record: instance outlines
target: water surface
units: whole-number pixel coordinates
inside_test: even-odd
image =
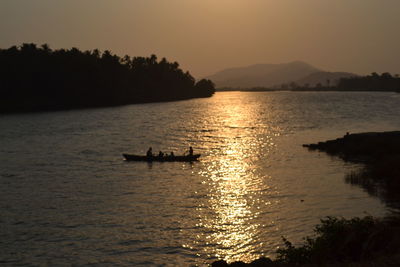
[[[263,255],[274,256],[275,249],[282,244],[281,235],[295,242],[312,233],[312,228],[324,216],[341,216],[348,217],[370,215],[383,216],[388,210],[379,199],[370,196],[359,187],[344,183],[344,174],[359,167],[321,153],[310,152],[300,145],[343,136],[347,132],[398,130],[400,125],[400,96],[394,93],[282,92],[223,92],[209,98],[175,102],[134,105],[120,107],[46,113],[4,115],[0,116],[0,246],[0,261],[9,265],[75,265],[97,264],[106,266],[127,265],[202,265],[218,259],[250,261]],[[150,145],[156,151],[184,153],[190,145],[202,155],[200,163],[162,163],[124,162],[120,153],[144,154]]]

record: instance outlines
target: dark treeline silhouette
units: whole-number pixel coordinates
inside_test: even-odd
[[[218,88],[218,91],[287,91],[285,90],[292,91],[381,91],[400,92],[400,78],[398,74],[394,75],[387,72],[383,73],[380,75],[374,72],[370,75],[364,76],[356,76],[344,78],[337,80],[333,80],[327,79],[324,83],[320,82],[313,85],[307,83],[303,84],[299,84],[295,82],[286,83],[268,88],[266,87],[240,88],[228,87]]]
[[[197,97],[210,97],[215,91],[214,84],[209,80],[201,80],[196,82],[189,72],[182,72],[177,62],[170,63],[163,57],[159,62],[156,56],[146,57],[120,57],[107,50],[101,53],[98,49],[91,51],[81,51],[77,48],[53,50],[46,44],[39,47],[34,44],[24,44],[19,47],[15,46],[5,49],[0,49],[0,112],[16,112],[110,106],[138,103],[179,100]]]
[[[374,72],[370,75],[364,76],[356,76],[352,77],[342,78],[336,81],[327,80],[325,84],[317,83],[314,87],[307,84],[299,85],[293,82],[288,85],[282,85],[282,89],[287,89],[295,91],[383,91],[400,92],[400,78],[397,74],[392,76],[390,73],[386,72],[380,75]]]
[[[337,88],[343,90],[360,90],[373,91],[395,91],[400,92],[400,78],[397,74],[393,76],[387,72],[383,73],[380,75],[374,72],[370,75],[361,77],[344,78],[339,81]]]

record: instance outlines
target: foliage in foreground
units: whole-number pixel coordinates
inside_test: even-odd
[[[306,237],[304,245],[297,247],[293,246],[288,240],[284,239],[286,247],[278,250],[278,257],[276,261],[291,264],[323,264],[332,263],[355,262],[369,260],[384,255],[388,255],[398,253],[400,245],[400,218],[388,218],[381,220],[368,216],[364,218],[357,218],[349,219],[330,217],[321,220],[321,224],[317,225],[314,230],[316,237]]]

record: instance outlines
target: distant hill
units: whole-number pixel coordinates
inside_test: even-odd
[[[326,84],[328,79],[333,82],[343,77],[355,76],[354,74],[339,72],[326,72],[302,61],[295,61],[290,63],[280,64],[258,64],[245,67],[232,68],[223,70],[213,75],[206,77],[214,82],[217,88],[222,88],[226,87],[246,89],[244,88],[265,87],[269,88],[274,87],[279,87],[281,84],[294,82],[300,85],[308,84],[311,86],[319,83]]]
[[[298,61],[289,63],[283,64],[259,64],[243,67],[227,69],[207,77],[215,83],[217,88],[226,87],[244,88],[259,87],[270,87],[284,83],[298,80],[313,73],[322,71],[304,62]]]

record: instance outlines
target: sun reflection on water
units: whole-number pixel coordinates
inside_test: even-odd
[[[221,115],[226,126],[221,131],[221,136],[224,136],[222,145],[211,151],[201,175],[207,178],[203,183],[208,184],[208,200],[207,207],[198,208],[211,210],[200,218],[198,226],[206,229],[205,234],[199,238],[206,241],[205,252],[210,258],[224,259],[229,262],[239,260],[248,262],[261,256],[253,252],[261,250],[263,244],[259,242],[257,237],[263,229],[257,219],[260,214],[260,206],[265,204],[261,196],[268,188],[265,176],[256,175],[255,162],[261,154],[265,155],[273,144],[273,139],[267,133],[262,136],[252,133],[252,129],[260,126],[249,126],[252,122],[253,112],[241,106],[237,106]]]

